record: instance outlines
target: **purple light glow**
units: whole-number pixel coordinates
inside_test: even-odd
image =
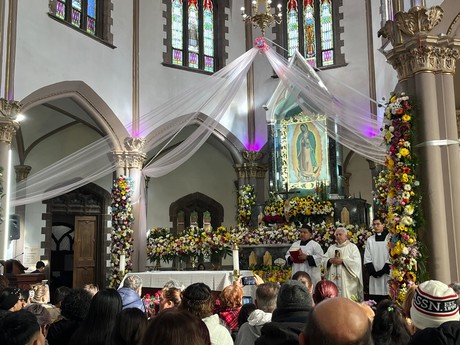
[[[375,132],[377,131],[373,128],[370,127],[366,128],[362,131],[362,132],[364,136],[370,138],[375,137],[381,132],[379,131]]]
[[[262,141],[264,140],[260,138],[256,138],[254,143],[250,143],[248,142],[244,143],[245,148],[250,151],[258,151],[265,145],[265,141]]]

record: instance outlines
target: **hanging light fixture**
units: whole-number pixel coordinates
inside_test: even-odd
[[[280,24],[282,20],[281,4],[278,4],[276,13],[272,13],[272,0],[259,1],[265,3],[265,12],[259,12],[258,6],[259,0],[253,0],[251,7],[251,14],[246,14],[244,6],[241,10],[244,23],[251,23],[255,27],[260,27],[263,37],[265,34],[265,29],[276,23],[276,24]]]

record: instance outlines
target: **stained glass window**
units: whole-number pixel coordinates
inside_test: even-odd
[[[98,36],[98,11],[103,8],[102,4],[108,0],[57,0],[49,2],[55,5],[50,7],[52,15],[53,14],[58,18],[71,24],[75,27],[80,29],[92,35]]]
[[[286,19],[285,30],[287,38],[287,45],[288,57],[291,57],[297,49],[312,66],[322,67],[335,64],[335,60],[334,51],[335,47],[334,26],[334,11],[333,0],[286,0]]]
[[[215,30],[214,30],[216,18],[214,10],[214,0],[171,0],[171,55],[173,64],[212,72],[215,71]]]

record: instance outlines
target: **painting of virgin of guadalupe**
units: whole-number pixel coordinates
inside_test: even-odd
[[[284,144],[282,150],[285,154],[286,160],[283,167],[283,180],[288,182],[289,188],[294,188],[308,190],[313,190],[317,181],[328,181],[327,148],[327,135],[318,129],[315,122],[320,120],[300,121],[285,122],[284,133],[280,136],[284,138]]]

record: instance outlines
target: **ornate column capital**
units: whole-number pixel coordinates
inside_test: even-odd
[[[139,138],[128,137],[124,139],[125,150],[121,151],[115,151],[113,152],[117,165],[124,168],[136,168],[141,169],[146,158],[146,155],[143,150],[145,143],[145,139]]]
[[[26,179],[28,176],[32,168],[31,166],[27,165],[18,165],[14,166],[16,174],[16,182],[19,182]]]
[[[248,162],[255,162],[263,158],[264,154],[260,151],[248,150],[243,150],[245,151],[241,151],[242,157]]]
[[[4,142],[10,144],[16,132],[19,127],[19,123],[16,121],[16,117],[19,112],[21,106],[19,102],[15,101],[7,100],[3,98],[0,98],[0,142]]]
[[[265,175],[267,171],[268,170],[266,166],[262,166],[255,163],[246,163],[242,164],[239,164],[234,167],[239,179],[247,179],[252,178],[261,179],[265,178]]]
[[[403,12],[398,12],[395,16],[395,21],[387,21],[384,27],[379,31],[379,35],[389,39],[394,48],[384,53],[388,61],[398,73],[398,79],[403,80],[411,77],[418,72],[449,73],[455,73],[456,61],[460,56],[460,40],[445,35],[433,36],[428,34],[441,20],[443,16],[443,11],[441,7],[435,6],[428,9],[418,6],[410,9],[407,13]]]

